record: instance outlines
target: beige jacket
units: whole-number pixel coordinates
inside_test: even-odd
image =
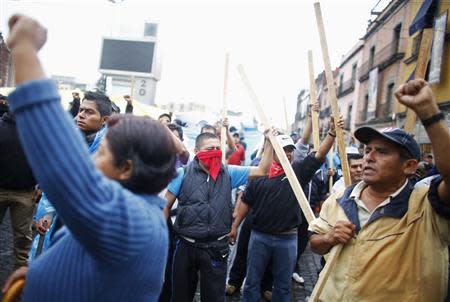
[[[409,185],[387,205],[375,211],[367,224],[362,227],[354,238],[344,247],[320,297],[320,301],[384,301],[443,301],[447,292],[448,264],[448,246],[450,242],[450,221],[437,213],[435,208],[443,205],[437,198],[436,190],[438,182],[434,182],[430,186],[421,186],[414,189]],[[334,194],[324,203],[319,217],[311,222],[309,230],[320,235],[329,232],[338,220],[350,220],[358,227],[357,209],[354,201],[350,197],[352,188],[348,188],[341,199],[337,199]],[[439,204],[433,208],[429,199]]]

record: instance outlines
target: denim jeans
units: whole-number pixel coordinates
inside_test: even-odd
[[[297,234],[281,235],[274,235],[262,233],[252,230],[248,249],[247,272],[242,302],[255,302],[260,301],[261,286],[261,279],[268,264],[272,259],[272,268],[274,283],[272,294],[272,302],[287,302],[291,300],[291,279],[296,261],[297,251]]]

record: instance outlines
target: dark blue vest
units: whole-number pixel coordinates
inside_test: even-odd
[[[231,199],[231,178],[226,168],[222,165],[216,181],[203,171],[199,164],[197,158],[186,167],[185,174],[178,197],[177,217],[175,222],[174,229],[176,233],[190,238],[206,240],[213,240],[230,232],[232,221],[232,213],[233,209]]]

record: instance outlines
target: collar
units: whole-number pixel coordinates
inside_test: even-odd
[[[409,198],[412,192],[413,188],[412,184],[410,182],[406,181],[404,185],[388,197],[389,202],[385,205],[376,209],[372,214],[366,225],[382,217],[387,217],[400,218],[404,216],[408,209]],[[346,189],[342,197],[336,200],[343,210],[348,218],[356,227],[356,234],[360,231],[361,227],[358,215],[358,207],[355,200],[357,195],[359,199],[362,190],[368,185],[362,182],[352,185]]]
[[[358,182],[356,185],[353,189],[350,195],[350,198],[356,199],[360,199],[361,194],[363,190],[367,187],[367,184],[363,181]],[[389,196],[389,197],[381,203],[388,203],[394,198],[398,196],[401,192],[408,184],[409,182],[407,178],[406,180],[402,186],[396,191],[390,195]]]

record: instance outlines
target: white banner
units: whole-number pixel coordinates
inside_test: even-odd
[[[441,69],[442,63],[443,54],[445,38],[448,11],[437,18],[435,20],[433,36],[433,43],[432,47],[430,68],[428,80],[429,84],[436,84],[440,82]]]
[[[367,120],[374,118],[376,109],[377,101],[378,79],[378,68],[374,68],[376,69],[371,70],[369,74],[368,89],[368,94],[367,113]]]

